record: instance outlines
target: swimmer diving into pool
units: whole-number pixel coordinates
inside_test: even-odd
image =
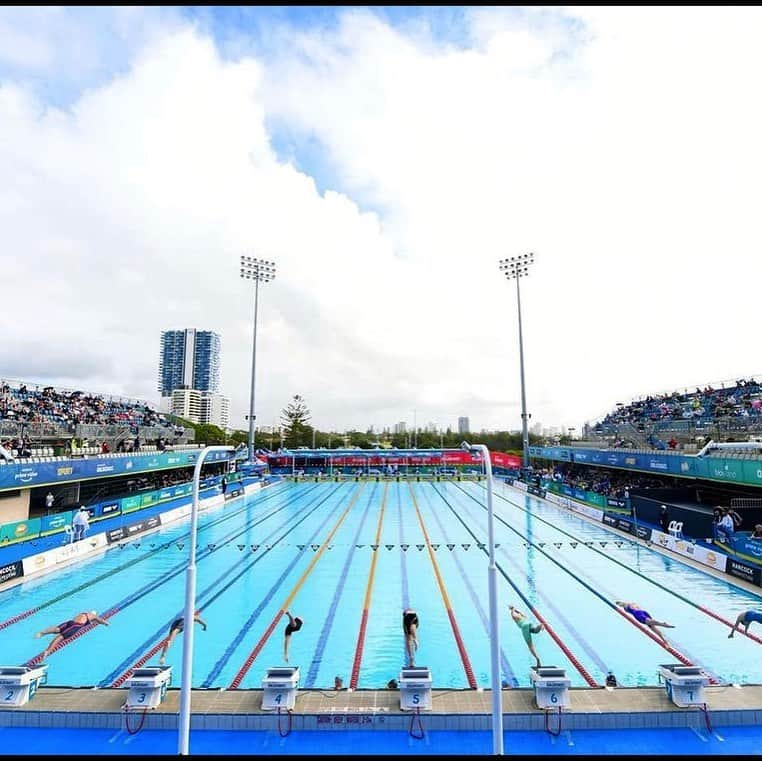
[[[615,601],[616,605],[622,608],[638,622],[647,626],[661,638],[663,642],[668,643],[665,637],[658,627],[671,628],[675,628],[675,626],[668,623],[655,620],[649,613],[633,602],[619,601]]]
[[[748,610],[741,613],[737,618],[735,624],[727,638],[733,638],[734,634],[742,623],[745,627],[745,633],[748,633],[749,625],[754,622],[762,623],[762,613],[752,610]]]
[[[530,651],[536,660],[536,665],[539,669],[541,665],[540,659],[535,649],[532,639],[532,635],[541,632],[544,628],[543,624],[535,624],[522,612],[517,609],[513,606],[509,604],[510,615],[521,631],[527,645]]]
[[[408,659],[408,667],[414,667],[414,655],[417,650],[419,645],[418,638],[418,632],[419,620],[416,612],[410,608],[403,611],[403,630],[405,637],[405,642]]]
[[[292,616],[289,611],[285,611],[285,614],[289,617],[289,622],[285,628],[284,641],[284,659],[286,663],[288,663],[289,657],[288,658],[289,652],[290,641],[292,633],[301,630],[304,621],[299,617]]]
[[[159,661],[160,665],[164,665],[167,652],[177,635],[184,631],[184,617],[179,617],[172,622],[170,626],[167,638],[164,644],[163,649]],[[199,610],[194,612],[194,621],[202,625],[204,632],[207,628],[207,624],[201,619]]]
[[[36,639],[46,635],[55,634],[56,636],[45,649],[42,655],[43,662],[56,646],[64,640],[68,639],[89,625],[94,623],[109,626],[108,621],[98,616],[96,611],[78,613],[74,618],[56,626],[45,629],[35,634]]]

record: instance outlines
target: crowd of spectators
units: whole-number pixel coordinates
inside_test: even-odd
[[[569,486],[594,492],[609,497],[622,499],[630,495],[625,493],[634,488],[660,488],[668,485],[664,479],[644,474],[628,473],[616,473],[594,468],[578,468],[574,466],[560,464],[541,472],[544,478]]]
[[[703,424],[709,424],[719,419],[728,418],[755,418],[762,421],[762,385],[753,378],[747,380],[739,379],[732,387],[716,389],[709,385],[691,392],[687,391],[651,396],[622,405],[604,417],[600,425],[630,423],[635,425],[669,421],[690,420]]]
[[[66,392],[57,390],[51,386],[29,388],[25,383],[13,388],[6,382],[0,382],[0,421],[7,420],[24,423],[53,423],[71,431],[76,424],[127,425],[132,427],[145,426],[172,426],[165,416],[141,402],[118,399],[76,391]]]

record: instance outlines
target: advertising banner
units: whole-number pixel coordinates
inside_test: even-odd
[[[732,546],[735,551],[740,554],[747,555],[762,563],[762,541],[751,539],[746,536],[740,536],[736,535]]]
[[[157,495],[154,491],[146,494],[141,495],[140,500],[140,506],[145,507],[154,504],[157,500]]]
[[[621,509],[626,508],[626,504],[624,500],[610,497],[606,499],[606,506],[610,507],[619,508]]]
[[[104,503],[97,505],[97,517],[103,517],[112,516],[118,514],[120,511],[120,501],[112,501],[114,502]]]
[[[761,585],[761,574],[760,569],[732,558],[727,557],[726,573],[745,580],[757,585]]]
[[[31,464],[19,462],[11,463],[0,469],[0,490],[57,483],[88,478],[137,473],[166,468],[186,466],[195,463],[197,456],[195,450],[171,453],[167,452],[143,455],[135,453],[105,458],[72,459],[53,462]],[[227,452],[212,452],[207,457],[207,461],[215,461],[231,459]]]
[[[0,528],[0,544],[8,543],[32,537],[38,536],[40,532],[41,520],[38,518],[4,524]]]
[[[722,571],[737,575],[742,578],[747,577],[741,573],[731,573],[728,564],[732,561],[724,553],[703,547],[685,539],[679,539],[673,536],[654,529],[651,533],[651,541],[656,544],[683,556],[692,558],[701,563]]]
[[[121,508],[123,513],[125,513],[140,509],[142,503],[140,496],[134,496],[132,497],[128,497],[121,500]]]
[[[0,585],[13,579],[18,578],[24,575],[23,565],[21,561],[16,561],[9,564],[0,566]]]
[[[143,520],[107,532],[106,539],[109,544],[117,542],[123,539],[135,536],[157,527],[161,525],[161,515],[156,515]]]
[[[74,511],[66,511],[54,515],[46,516],[40,518],[40,533],[43,535],[62,530],[64,526],[71,525],[73,519]]]

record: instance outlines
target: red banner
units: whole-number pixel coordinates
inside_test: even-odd
[[[386,454],[377,450],[366,450],[369,454],[361,454],[334,456],[320,451],[320,457],[311,456],[306,458],[307,453],[296,455],[296,462],[299,467],[325,467],[331,465],[335,467],[368,467],[377,468],[391,465],[399,467],[410,466],[419,466],[466,465],[482,467],[481,454],[458,450],[432,454],[422,452],[410,455]],[[521,457],[500,452],[490,452],[491,464],[496,467],[516,469],[521,468]],[[290,467],[292,463],[292,456],[268,456],[269,467]]]

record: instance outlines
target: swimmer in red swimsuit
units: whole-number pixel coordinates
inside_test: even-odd
[[[72,619],[64,622],[58,626],[50,627],[39,632],[34,637],[39,638],[44,635],[56,634],[52,641],[45,649],[42,655],[43,662],[60,642],[69,638],[87,626],[95,624],[109,625],[108,621],[98,616],[96,611],[80,613]]]

